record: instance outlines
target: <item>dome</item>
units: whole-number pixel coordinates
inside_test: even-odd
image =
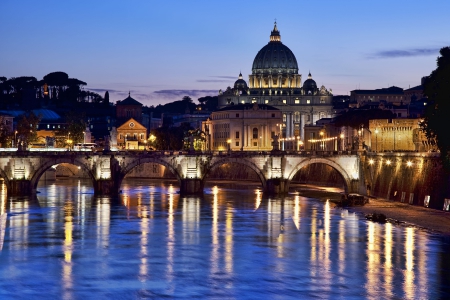
[[[265,73],[285,73],[298,74],[298,66],[297,61],[292,51],[286,46],[281,42],[281,38],[280,33],[277,28],[277,24],[275,23],[273,31],[271,33],[270,42],[259,51],[254,60],[252,68],[252,74]]]
[[[308,79],[304,81],[303,88],[303,89],[307,91],[309,90],[313,91],[317,89],[317,85],[315,81],[312,78],[311,73],[308,74]]]
[[[247,89],[247,84],[245,80],[244,81],[241,73],[240,73],[237,81],[235,82],[234,87],[236,89]]]

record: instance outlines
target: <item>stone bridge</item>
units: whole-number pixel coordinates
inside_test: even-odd
[[[146,163],[157,163],[166,167],[178,178],[181,194],[202,194],[204,186],[205,178],[212,169],[223,164],[232,163],[244,165],[255,171],[261,182],[264,192],[271,194],[281,194],[289,192],[289,184],[298,171],[309,164],[320,163],[328,165],[335,169],[343,178],[346,192],[364,192],[364,181],[360,156],[356,153],[328,152],[311,152],[289,153],[281,151],[273,152],[233,152],[199,153],[157,151],[145,152],[80,152],[76,151],[56,152],[43,152],[17,151],[17,152],[0,152],[0,175],[6,183],[8,195],[28,195],[36,192],[37,185],[44,172],[53,166],[63,163],[73,164],[85,170],[93,182],[94,192],[99,195],[115,195],[119,193],[122,180],[134,167]]]

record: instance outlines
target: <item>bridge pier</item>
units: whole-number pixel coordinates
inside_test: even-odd
[[[196,179],[181,179],[180,184],[180,194],[185,195],[199,195],[203,194],[204,183],[202,179],[194,178]]]
[[[29,180],[17,179],[13,179],[9,181],[9,186],[7,190],[8,195],[15,196],[19,196],[30,195],[34,192],[32,188],[31,181]]]
[[[100,180],[96,180],[94,184],[94,193],[97,195],[107,195],[114,196],[119,194],[119,188],[114,180],[108,179],[102,179]]]
[[[289,192],[289,183],[290,183],[288,179],[280,178],[275,178],[273,179],[267,179],[264,193],[265,192],[269,194],[277,195],[281,195],[286,194]]]

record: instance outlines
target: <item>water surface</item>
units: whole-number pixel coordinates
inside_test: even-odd
[[[204,197],[180,197],[176,183],[146,180],[125,179],[121,198],[93,197],[93,189],[87,180],[61,180],[40,185],[37,197],[6,197],[3,190],[1,195],[0,240],[0,299],[43,298],[84,299],[88,298],[107,299],[171,298],[250,299],[264,298],[277,299],[430,299],[449,298],[450,268],[449,242],[446,237],[417,229],[370,222],[353,213],[333,207],[332,203],[292,195],[282,198],[266,198],[254,187],[243,189],[228,185],[206,188]]]

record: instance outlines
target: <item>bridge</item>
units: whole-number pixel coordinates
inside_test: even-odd
[[[258,175],[265,193],[272,194],[283,194],[288,192],[290,183],[298,171],[309,164],[320,163],[331,166],[342,176],[346,192],[364,193],[364,182],[361,159],[360,155],[355,152],[301,152],[291,153],[282,151],[262,152],[214,152],[209,153],[169,151],[117,152],[80,152],[76,151],[52,152],[9,151],[0,153],[0,174],[6,185],[8,195],[29,195],[35,193],[39,180],[44,173],[53,166],[63,163],[72,164],[81,168],[88,174],[93,183],[94,191],[96,195],[115,195],[119,193],[121,184],[126,175],[134,168],[145,163],[155,163],[167,167],[176,177],[180,186],[180,193],[186,195],[203,193],[204,183],[209,172],[218,166],[229,163],[244,165],[251,169]]]

